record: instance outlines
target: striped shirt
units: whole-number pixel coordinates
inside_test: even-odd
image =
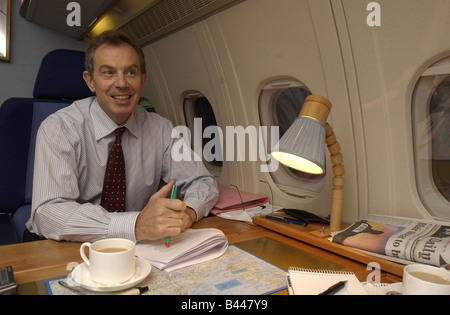
[[[37,137],[36,146],[31,217],[27,223],[27,228],[32,232],[50,239],[74,241],[92,241],[104,238],[125,238],[135,241],[135,225],[138,214],[146,205],[153,194],[158,190],[160,179],[167,182],[174,177],[179,188],[180,196],[188,206],[195,210],[199,219],[208,214],[218,198],[217,184],[201,162],[189,161],[174,162],[170,154],[172,146],[178,139],[171,138],[172,128],[171,122],[154,113],[149,113],[138,105],[123,127],[126,127],[122,140],[126,169],[126,211],[122,213],[110,213],[100,206],[105,171],[109,152],[115,140],[115,129],[119,127],[100,107],[95,96],[74,103],[70,106],[48,117],[40,126]]]

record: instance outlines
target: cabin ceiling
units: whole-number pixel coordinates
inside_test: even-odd
[[[56,31],[80,40],[86,40],[99,34],[107,29],[123,29],[135,36],[139,43],[143,46],[219,11],[227,8],[245,0],[80,0],[74,1],[64,0],[22,0],[20,15],[28,21]],[[79,4],[79,13],[80,26],[70,26],[67,21],[70,14],[77,14],[74,8],[67,5],[71,3]]]

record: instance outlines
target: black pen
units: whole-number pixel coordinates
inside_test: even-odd
[[[329,288],[323,292],[318,295],[329,295],[337,293],[340,290],[344,287],[347,281],[340,281]]]
[[[292,223],[294,224],[306,226],[306,222],[301,221],[284,217],[283,216],[273,215],[266,215],[266,218],[282,222],[288,223]]]

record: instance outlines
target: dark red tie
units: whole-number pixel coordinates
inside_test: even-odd
[[[104,181],[101,204],[108,212],[121,212],[125,211],[126,190],[125,167],[125,163],[121,143],[121,137],[126,127],[115,129],[116,139],[111,149],[108,159]]]

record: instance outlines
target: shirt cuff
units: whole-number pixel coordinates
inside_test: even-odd
[[[111,217],[111,220],[109,225],[108,234],[108,238],[121,238],[128,239],[136,243],[135,232],[135,228],[136,222],[139,212],[122,212],[118,213],[114,213]]]
[[[196,199],[186,199],[184,201],[187,207],[189,207],[195,211],[197,216],[197,221],[198,221],[203,218],[203,217],[208,215],[209,211],[207,211],[207,210],[204,203]]]

